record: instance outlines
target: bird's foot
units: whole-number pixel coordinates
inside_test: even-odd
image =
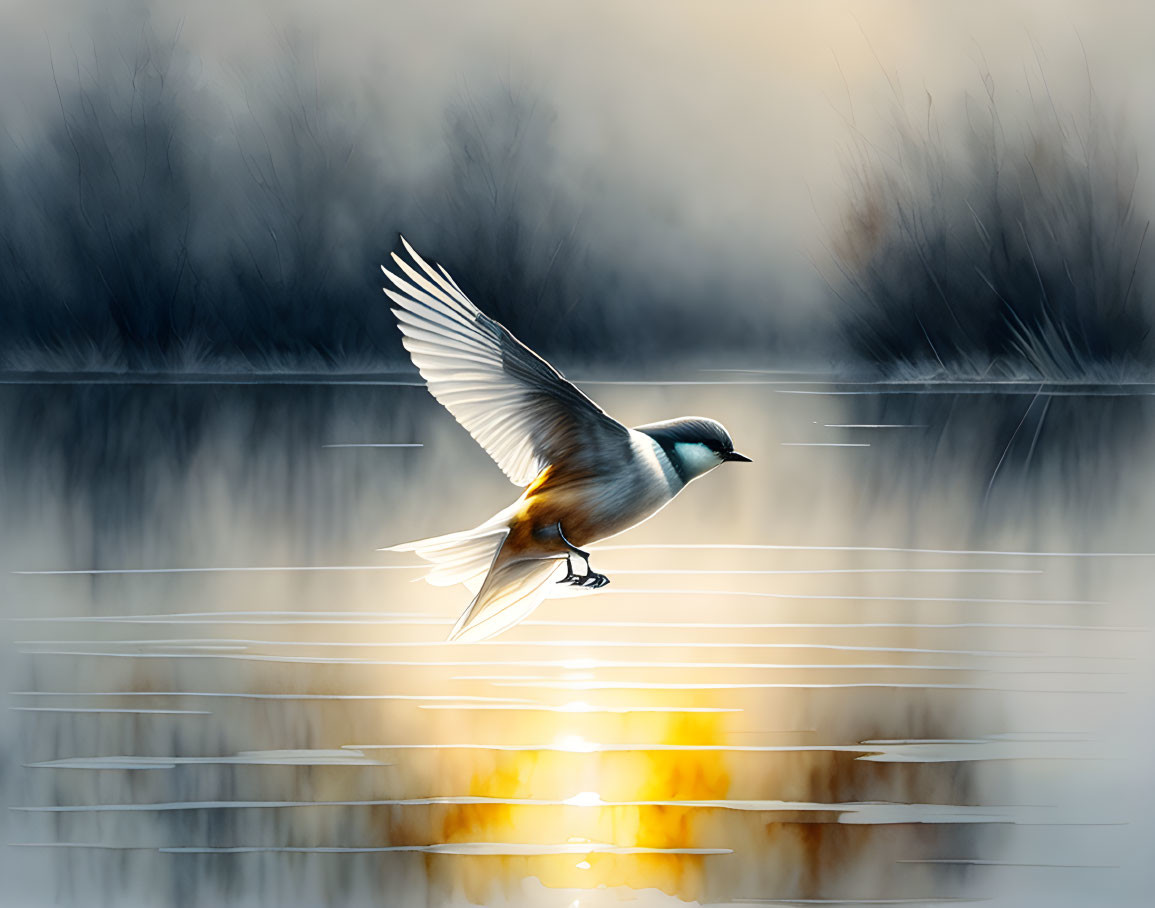
[[[586,573],[580,575],[574,571],[572,561],[567,558],[567,575],[556,582],[560,584],[569,584],[577,586],[583,586],[595,589],[605,586],[609,583],[609,579],[605,575],[591,571],[587,560],[586,565]]]
[[[591,571],[586,577],[580,579],[577,583],[582,586],[588,587],[592,589],[597,589],[603,587],[609,583],[609,578],[605,575]]]

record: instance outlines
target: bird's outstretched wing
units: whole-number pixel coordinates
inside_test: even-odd
[[[398,319],[404,345],[435,398],[464,426],[516,485],[526,486],[548,465],[565,460],[575,469],[593,469],[624,460],[629,454],[629,430],[609,416],[548,363],[523,344],[501,324],[485,315],[470,301],[444,269],[434,270],[401,238],[417,269],[394,253],[391,258],[409,280],[382,268],[397,290],[384,289],[397,308],[392,310]]]

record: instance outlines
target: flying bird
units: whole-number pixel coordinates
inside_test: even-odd
[[[443,267],[432,268],[401,238],[413,264],[394,253],[392,259],[403,276],[381,267],[394,289],[386,287],[406,348],[430,391],[524,492],[514,503],[473,529],[386,548],[390,551],[413,552],[434,565],[424,579],[435,585],[465,584],[475,595],[449,635],[450,641],[475,642],[496,635],[527,617],[546,596],[550,579],[565,559],[567,575],[556,582],[598,588],[610,581],[592,569],[585,546],[628,529],[655,514],[693,480],[725,462],[750,462],[735,450],[729,434],[719,422],[701,417],[684,417],[631,428],[619,423],[502,325],[476,308]]]

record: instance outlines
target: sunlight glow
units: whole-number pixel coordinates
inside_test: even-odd
[[[570,734],[559,736],[555,741],[554,746],[560,750],[577,753],[589,753],[594,752],[597,748],[596,744],[588,741],[579,735]]]
[[[585,870],[589,870],[592,866],[589,861],[584,860],[577,863],[576,866],[578,869]]]
[[[573,806],[591,807],[603,805],[605,803],[597,792],[593,791],[583,791],[565,800],[565,804]]]

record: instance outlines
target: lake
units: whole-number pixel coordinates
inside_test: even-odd
[[[476,525],[519,494],[418,382],[400,378],[84,382],[27,378],[0,385],[0,472],[4,706],[0,735],[4,891],[14,905],[599,906],[936,904],[979,899],[999,905],[1141,904],[1154,884],[1150,779],[1155,660],[1150,629],[1155,563],[1155,387],[862,383],[801,374],[691,371],[672,381],[581,381],[582,388],[627,425],[692,413],[721,419],[753,465],[728,465],[699,480],[650,522],[593,548],[593,564],[612,584],[547,600],[527,622],[482,645],[443,642],[470,593],[425,585],[413,557],[377,548]]]

